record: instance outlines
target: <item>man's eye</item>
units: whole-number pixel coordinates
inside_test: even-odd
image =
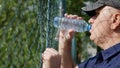
[[[99,15],[99,13],[96,14]]]
[[[97,17],[99,14],[100,13],[96,13],[95,17]]]

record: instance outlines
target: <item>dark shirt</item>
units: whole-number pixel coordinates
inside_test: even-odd
[[[94,57],[91,58],[86,61],[81,63],[82,64],[77,65],[80,67],[78,68],[120,68],[120,43],[118,44],[117,44],[110,48],[106,50],[104,50],[100,52]]]

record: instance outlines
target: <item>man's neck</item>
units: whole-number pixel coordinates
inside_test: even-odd
[[[113,46],[118,43],[120,43],[120,37],[113,37],[105,39],[108,41],[104,41],[104,43],[98,45],[104,50],[105,50]]]

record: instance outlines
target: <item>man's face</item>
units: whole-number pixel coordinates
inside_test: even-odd
[[[96,15],[91,18],[90,19],[89,21],[92,25],[92,27],[90,31],[91,34],[90,39],[95,42],[95,43],[99,45],[100,44],[104,43],[106,38],[108,37],[106,36],[109,36],[111,30],[110,29],[111,18],[112,14],[111,10],[113,10],[108,6],[106,6],[101,9],[96,10]]]

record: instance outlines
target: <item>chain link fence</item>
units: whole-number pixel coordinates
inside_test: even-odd
[[[57,15],[58,15],[58,1],[56,0],[0,0],[0,68],[41,68],[41,63],[42,63],[41,59],[41,55],[45,48],[48,47],[52,47],[57,49],[57,41],[54,40],[55,34],[56,34],[56,30],[53,26],[53,17]]]

